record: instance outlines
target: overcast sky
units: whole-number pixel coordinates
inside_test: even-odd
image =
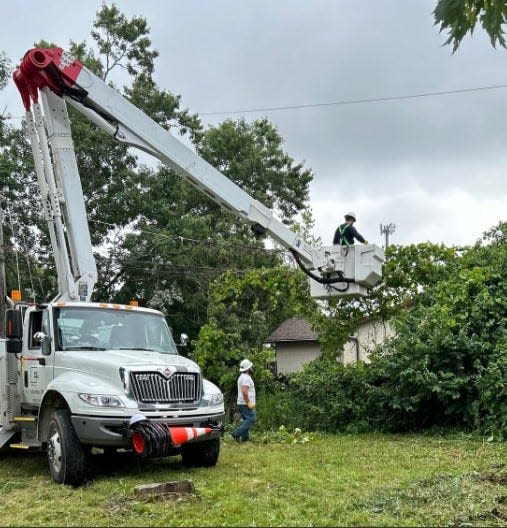
[[[129,1],[115,2],[125,15],[145,15],[151,28],[152,45],[161,53],[156,63],[156,79],[161,87],[182,95],[182,104],[193,112],[204,113],[313,104],[408,95],[507,84],[507,50],[492,48],[486,35],[478,28],[453,56],[432,21],[433,0],[305,0],[157,0]],[[277,126],[289,154],[315,172],[311,188],[311,205],[316,222],[315,231],[329,245],[336,225],[348,210],[357,212],[357,229],[371,242],[383,244],[378,224],[396,223],[392,243],[444,242],[448,244],[471,244],[488,228],[507,218],[507,88],[392,101],[261,112],[243,114],[247,121],[266,116]],[[15,63],[39,39],[49,40],[65,48],[70,40],[91,42],[90,31],[101,0],[85,0],[79,3],[59,0],[12,2],[0,0],[0,16],[4,23],[0,37],[0,46]],[[12,84],[0,93],[0,108],[15,117],[23,115],[20,99]],[[242,114],[201,116],[205,124],[216,124],[228,117],[239,118]]]

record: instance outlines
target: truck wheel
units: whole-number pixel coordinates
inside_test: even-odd
[[[217,438],[201,442],[186,444],[182,445],[181,452],[183,464],[187,467],[211,467],[216,465],[219,457],[220,447],[220,439]]]
[[[67,411],[60,409],[54,412],[51,417],[48,424],[48,434],[47,451],[49,466],[52,478],[57,483],[77,486],[83,483],[84,479],[85,457],[85,452],[76,434],[72,425]]]

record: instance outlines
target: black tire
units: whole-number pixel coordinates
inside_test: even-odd
[[[187,467],[211,467],[216,465],[218,461],[220,450],[220,438],[216,438],[201,442],[186,444],[182,444],[181,453],[183,464]]]
[[[67,411],[60,409],[54,412],[49,420],[47,434],[48,432],[47,452],[50,472],[53,479],[56,483],[78,486],[84,482],[85,474],[85,451],[74,430]]]

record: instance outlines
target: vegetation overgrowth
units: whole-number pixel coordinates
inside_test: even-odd
[[[398,432],[436,427],[461,427],[467,430],[477,430],[497,438],[507,438],[507,223],[502,223],[489,231],[474,246],[462,249],[431,245],[390,248],[383,283],[373,289],[369,297],[361,301],[340,300],[332,302],[323,310],[307,295],[302,277],[294,272],[273,269],[253,272],[239,278],[228,275],[215,282],[211,291],[213,300],[209,312],[209,323],[202,327],[195,354],[208,372],[230,394],[234,394],[235,367],[242,356],[251,357],[258,366],[255,374],[262,385],[258,414],[260,426],[273,427],[285,424],[306,429],[331,432],[376,430]],[[262,336],[268,335],[267,328],[275,328],[276,316],[286,317],[288,312],[306,316],[319,331],[324,351],[320,358],[282,382],[276,379],[265,366],[272,351],[262,347]],[[360,318],[366,315],[392,322],[396,332],[394,337],[370,353],[371,362],[344,366],[335,359]],[[244,313],[228,308],[240,306]]]
[[[96,299],[122,302],[137,298],[140,304],[155,307],[165,312],[175,333],[187,332],[193,341],[189,354],[200,363],[206,375],[225,391],[228,411],[233,410],[238,362],[247,355],[254,361],[256,382],[260,396],[258,428],[278,428],[281,424],[321,431],[418,430],[434,427],[460,427],[498,438],[507,437],[507,223],[499,223],[472,247],[458,248],[428,243],[388,248],[383,280],[361,300],[333,299],[322,304],[310,298],[304,273],[287,266],[277,248],[269,252],[241,221],[201,194],[167,167],[140,166],[135,152],[109,138],[76,112],[72,112],[73,136],[86,199],[92,237],[96,250],[100,279]],[[181,97],[158,86],[154,80],[158,52],[152,46],[148,24],[142,16],[125,17],[116,6],[104,4],[96,15],[90,42],[71,42],[68,49],[108,83],[125,86],[119,91],[164,127],[187,137],[197,152],[252,195],[277,211],[282,221],[307,235],[312,223],[308,192],[312,171],[290,158],[275,127],[264,119],[250,123],[228,120],[214,127],[204,128],[198,116],[181,107]],[[0,187],[6,219],[6,264],[9,287],[21,287],[27,300],[44,301],[54,297],[56,284],[41,208],[38,203],[31,150],[19,126],[0,119]],[[264,340],[286,317],[306,316],[319,336],[323,357],[287,380],[278,381],[272,373],[273,350],[263,346]],[[370,354],[370,363],[343,367],[335,360],[345,342],[365,316],[392,322],[397,336]],[[0,50],[0,90],[8,81],[11,62]],[[442,0],[440,13],[449,23],[458,13]],[[496,10],[492,28],[497,28],[504,10]],[[467,22],[472,28],[478,21],[473,17]]]

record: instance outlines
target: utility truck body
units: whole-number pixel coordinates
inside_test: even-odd
[[[181,454],[185,465],[214,466],[218,460],[224,415],[223,395],[214,384],[204,379],[198,366],[179,354],[162,312],[135,306],[91,302],[97,274],[86,214],[84,197],[73,145],[67,107],[68,102],[117,141],[136,147],[156,157],[209,197],[250,225],[255,234],[265,233],[290,251],[303,271],[310,277],[312,295],[321,298],[363,295],[380,280],[384,252],[375,245],[351,247],[312,247],[276,218],[272,212],[184,145],[61,48],[29,50],[13,76],[26,109],[26,130],[31,143],[43,209],[54,254],[59,292],[52,302],[30,306],[18,304],[7,311],[6,340],[0,341],[0,447],[8,445],[19,449],[47,448],[50,472],[57,483],[81,484],[86,476],[87,457],[93,447],[107,449],[126,448],[147,457]]]

